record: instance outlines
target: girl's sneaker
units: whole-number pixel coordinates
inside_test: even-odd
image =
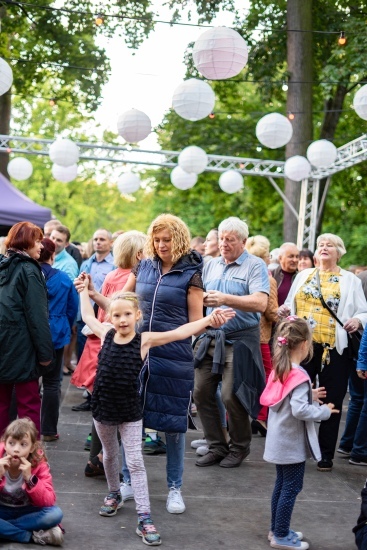
[[[42,530],[33,532],[31,541],[35,542],[36,544],[45,545],[62,546],[64,538],[62,528],[58,525],[48,530]]]
[[[302,540],[303,538],[303,534],[302,532],[298,532],[291,530],[288,532],[291,534],[295,534],[297,536],[299,540]],[[268,534],[268,540],[271,541],[274,536],[274,535],[273,531],[270,530]]]
[[[147,518],[142,520],[138,520],[138,525],[136,530],[136,534],[142,538],[143,543],[151,546],[160,545],[161,543],[161,538],[155,527],[151,518]]]
[[[276,537],[274,534],[270,543],[270,547],[285,550],[291,550],[295,549],[300,550],[308,550],[310,545],[306,542],[299,539],[297,535],[294,531],[290,531],[287,537]]]
[[[104,500],[104,505],[100,509],[99,513],[101,516],[110,517],[116,515],[118,509],[123,506],[123,500],[120,491],[116,492],[112,492],[107,495]]]

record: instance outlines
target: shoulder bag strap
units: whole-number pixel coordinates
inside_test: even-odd
[[[327,304],[324,299],[322,295],[320,282],[319,271],[320,270],[316,269],[316,277],[318,288],[320,295],[320,300],[324,308],[328,310],[329,312],[336,320],[342,327],[344,326],[337,316],[333,311]]]

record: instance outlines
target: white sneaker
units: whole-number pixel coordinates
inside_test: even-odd
[[[196,440],[193,440],[191,443],[191,448],[196,449],[201,446],[203,446],[207,444],[207,443],[206,439],[200,439]]]
[[[133,490],[130,484],[123,482],[120,485],[120,490],[123,502],[125,502],[129,500],[133,500],[134,499],[134,495]]]
[[[181,494],[181,490],[171,486],[168,496],[166,506],[167,511],[172,514],[179,514],[184,512],[186,508]]]
[[[199,447],[196,449],[196,454],[200,456],[205,456],[209,451],[209,447],[208,445],[204,445]]]
[[[32,535],[33,541],[37,544],[44,545],[48,545],[61,546],[64,540],[64,536],[61,528],[57,525],[51,529],[47,530],[34,531]]]

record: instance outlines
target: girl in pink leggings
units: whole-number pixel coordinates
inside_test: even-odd
[[[85,282],[81,295],[81,311],[83,320],[104,343],[98,357],[98,368],[91,403],[93,417],[97,432],[103,446],[103,462],[109,491],[99,512],[101,516],[114,516],[123,503],[120,491],[119,474],[119,451],[115,428],[119,429],[128,467],[131,475],[131,481],[138,514],[138,525],[136,531],[146,545],[161,545],[161,538],[154,525],[150,515],[150,505],[146,472],[143,461],[141,441],[142,425],[141,382],[140,378],[146,357],[151,347],[159,346],[200,333],[209,325],[217,329],[235,314],[231,309],[216,309],[208,317],[182,326],[174,330],[160,333],[152,332],[136,333],[136,326],[141,318],[137,294],[129,292],[118,292],[111,299],[109,313],[112,329],[101,323],[95,318],[88,294],[88,277],[82,274],[80,278]]]

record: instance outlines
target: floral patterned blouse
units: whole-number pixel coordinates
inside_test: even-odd
[[[336,321],[322,304],[320,300],[320,294],[316,275],[317,271],[314,270],[299,290],[295,297],[296,305],[296,312],[298,316],[307,320],[312,330],[313,336],[313,342],[324,345],[325,349],[323,360],[328,361],[328,350],[335,348],[336,332]],[[340,298],[340,273],[319,271],[320,283],[322,295],[328,306],[337,314]]]

